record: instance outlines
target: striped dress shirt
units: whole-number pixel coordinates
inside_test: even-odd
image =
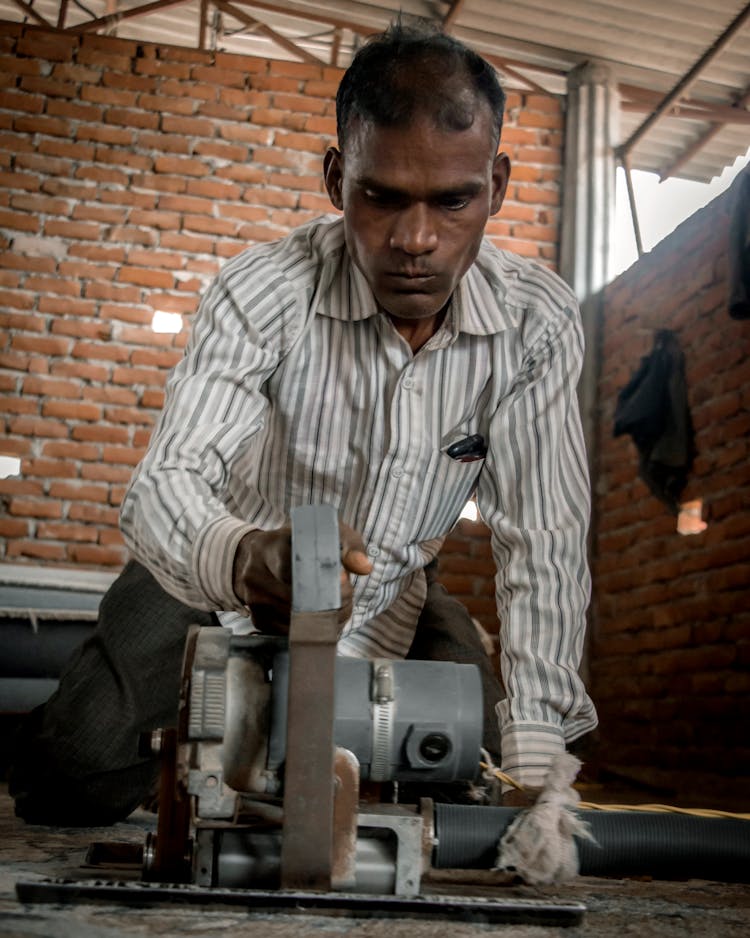
[[[353,577],[354,608],[338,645],[341,655],[397,658],[406,655],[427,590],[423,568],[437,553],[472,492],[491,533],[501,645],[501,669],[507,697],[497,708],[503,743],[503,768],[528,784],[540,784],[552,755],[596,724],[595,711],[578,674],[590,585],[585,546],[589,501],[588,478],[576,396],[583,341],[576,303],[568,287],[549,270],[485,243],[455,292],[441,328],[415,355],[379,308],[364,278],[345,250],[342,220],[326,218],[306,225],[279,242],[252,248],[227,263],[203,298],[184,357],[170,376],[164,408],[147,453],[134,475],[122,507],[121,526],[128,546],[171,594],[195,608],[223,610],[223,623],[234,626],[246,614],[232,587],[233,556],[243,535],[253,529],[274,529],[287,523],[293,505],[331,503],[344,521],[362,534],[374,570],[367,576]],[[473,434],[481,434],[487,446],[486,458],[465,463],[447,456],[449,446]]]

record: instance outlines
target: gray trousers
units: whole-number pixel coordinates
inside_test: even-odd
[[[59,688],[47,703],[31,712],[19,734],[8,786],[16,804],[16,813],[30,823],[88,826],[110,824],[127,816],[154,789],[159,767],[157,757],[139,755],[138,744],[142,732],[175,725],[184,646],[189,625],[211,626],[218,623],[212,614],[191,609],[167,594],[143,566],[132,560],[102,599],[96,631],[75,654],[61,675]],[[429,570],[427,599],[408,658],[476,663],[481,669],[485,712],[485,745],[496,757],[500,750],[494,706],[503,693],[470,617],[462,605],[450,597]]]

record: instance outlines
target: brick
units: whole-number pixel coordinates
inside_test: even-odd
[[[106,424],[85,425],[81,424],[74,427],[71,432],[73,439],[80,442],[119,444],[128,443],[129,433],[127,428],[111,426]]]
[[[27,94],[14,91],[5,90],[0,93],[0,108],[14,112],[20,111],[29,114],[40,114],[44,111],[45,103],[45,97],[40,94]],[[24,88],[24,81],[20,86]]]
[[[127,558],[127,552],[123,549],[93,545],[76,545],[71,546],[67,552],[68,557],[78,563],[107,566],[122,566]]]
[[[8,329],[16,329],[29,332],[40,333],[45,332],[47,328],[47,322],[45,318],[28,313],[15,313],[0,310],[0,324]]]
[[[126,484],[128,483],[132,474],[132,468],[112,465],[104,465],[98,462],[88,464],[81,467],[81,477],[84,479]]]
[[[98,282],[85,284],[85,291],[86,297],[95,300],[105,300],[130,304],[139,302],[140,296],[140,290],[134,286]],[[112,318],[112,311],[116,308],[111,303],[100,307],[100,315],[104,318]],[[123,315],[127,311],[123,309]],[[135,315],[131,311],[130,315]]]
[[[104,485],[89,484],[76,481],[54,481],[50,483],[49,492],[50,497],[66,501],[82,501],[104,503],[108,502],[108,487]]]
[[[6,416],[10,414],[23,414],[38,413],[39,407],[39,401],[32,399],[14,397],[8,398],[4,396],[1,400],[2,410]]]
[[[77,462],[98,461],[100,455],[100,451],[98,447],[91,445],[68,440],[45,443],[41,454],[46,457],[54,457],[73,460]]]
[[[118,279],[122,282],[135,284],[148,287],[158,287],[164,289],[171,289],[174,285],[174,275],[169,271],[155,270],[147,268],[124,266],[120,268]]]
[[[95,421],[101,419],[102,408],[94,404],[81,402],[75,402],[45,401],[42,406],[42,417],[57,417],[68,420],[74,420]]]
[[[79,43],[79,38],[75,35],[69,35],[59,32],[51,33],[34,30],[23,33],[18,40],[16,47],[17,54],[54,62],[67,62],[72,58]]]
[[[59,237],[69,239],[91,240],[93,241],[100,240],[102,236],[102,229],[100,225],[94,223],[84,222],[72,222],[53,219],[48,219],[44,225],[44,234],[51,237]]]
[[[43,459],[31,459],[25,461],[23,471],[25,477],[40,477],[46,479],[53,477],[64,478],[75,478],[78,470],[75,464],[67,462]]]
[[[108,528],[100,530],[99,535],[99,543],[103,546],[124,545],[124,539],[118,528]]]
[[[86,342],[76,342],[72,349],[72,356],[75,358],[81,358],[91,361],[103,361],[122,362],[130,360],[131,350],[118,344],[108,342],[104,343]]]
[[[210,199],[225,200],[235,200],[240,198],[242,190],[239,185],[229,182],[219,181],[215,179],[190,179],[187,184],[186,190],[189,194]]]
[[[57,118],[52,118],[40,116],[18,117],[13,120],[13,130],[18,133],[42,134],[44,135],[68,138],[71,136],[71,126],[69,121]]]
[[[71,345],[70,340],[62,337],[28,335],[20,334],[15,334],[11,340],[11,346],[14,350],[35,352],[39,354],[52,356],[56,355],[60,356],[65,355],[69,352]]]
[[[157,387],[163,386],[165,378],[164,372],[157,369],[143,367],[137,368],[130,368],[120,367],[113,370],[112,381],[116,384],[121,384],[129,386],[136,385],[141,385]]]
[[[128,182],[128,176],[126,173],[112,169],[107,169],[97,166],[90,167],[86,166],[81,166],[75,172],[75,177],[78,179],[94,181],[98,183],[122,186],[126,186]]]
[[[10,500],[8,510],[10,515],[33,518],[61,518],[63,514],[62,509],[62,505],[59,501],[23,499],[24,498],[15,497]]]
[[[327,141],[318,134],[312,133],[287,133],[277,132],[274,139],[274,144],[279,147],[321,155],[325,153],[328,145]]]
[[[183,229],[188,232],[192,232],[207,233],[222,236],[237,236],[237,224],[229,220],[198,215],[186,215],[183,219]]]
[[[81,390],[77,383],[73,381],[67,381],[37,376],[27,376],[23,382],[23,393],[45,396],[61,397],[67,399],[78,399],[81,395]]]
[[[65,557],[65,548],[61,545],[32,540],[13,540],[7,546],[7,557],[12,558],[29,557],[41,560],[63,560]]]
[[[107,373],[107,382],[103,387],[93,386],[83,386],[83,400],[101,401],[105,403],[116,403],[126,405],[134,404],[137,400],[137,396],[136,392],[125,388],[112,386],[109,382],[109,373]],[[87,364],[77,366],[80,368],[87,368],[94,367]]]
[[[41,539],[60,540],[68,542],[83,542],[96,543],[98,538],[97,527],[64,523],[40,523],[37,527],[37,537]]]
[[[19,212],[15,212],[0,210],[0,228],[5,228],[36,233],[42,229],[38,218]]]
[[[273,131],[248,124],[228,124],[221,125],[219,131],[222,139],[234,143],[238,142],[255,145],[270,146],[273,140]]]
[[[205,176],[209,174],[210,170],[208,166],[201,160],[175,157],[157,157],[154,161],[154,171],[158,173],[176,174],[190,176]]]
[[[76,138],[80,141],[89,141],[93,143],[106,144],[113,146],[132,147],[135,139],[135,132],[127,128],[104,125],[93,125],[89,126],[79,126],[76,131]]]
[[[57,361],[51,364],[50,371],[51,376],[74,377],[85,382],[106,382],[109,378],[109,372],[108,367],[87,362],[75,361]],[[88,395],[89,389],[84,387],[83,394],[84,398]]]
[[[149,366],[170,369],[182,358],[181,352],[177,350],[136,349],[132,352],[131,361],[134,366]]]
[[[71,521],[90,521],[99,524],[107,524],[116,525],[118,520],[118,513],[112,508],[106,508],[102,505],[91,505],[85,502],[77,502],[71,506],[68,515]]]
[[[243,162],[249,158],[249,151],[247,147],[239,144],[224,143],[220,141],[212,140],[201,140],[194,142],[193,151],[196,156],[212,158],[223,161],[236,162]]]
[[[95,161],[100,164],[110,164],[114,166],[126,166],[129,173],[136,171],[146,171],[151,169],[153,164],[152,158],[146,155],[130,152],[126,155],[116,149],[112,149],[105,146],[97,146],[95,152]]]
[[[0,537],[11,538],[26,537],[30,532],[30,524],[27,520],[4,518],[0,517]]]
[[[40,312],[58,315],[70,315],[86,317],[94,316],[96,312],[96,308],[93,303],[79,297],[72,298],[59,296],[43,296],[39,298],[38,307]]]
[[[20,496],[24,495],[31,496],[39,496],[43,495],[44,489],[43,483],[22,478],[9,477],[4,479],[0,479],[0,494]],[[13,453],[6,450],[6,455],[23,455],[25,454]]]
[[[144,407],[152,408],[158,410],[162,410],[164,403],[165,395],[163,390],[153,389],[145,389],[142,394],[140,403]]]

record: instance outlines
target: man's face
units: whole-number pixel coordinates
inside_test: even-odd
[[[496,157],[489,109],[481,106],[471,127],[463,131],[441,130],[429,118],[419,117],[407,128],[380,127],[362,120],[351,124],[343,154],[331,147],[325,158],[325,183],[334,206],[343,211],[347,247],[353,259],[366,278],[381,308],[394,319],[410,322],[438,317],[459,281],[476,257],[488,217],[500,209],[509,177],[509,162],[504,153]]]

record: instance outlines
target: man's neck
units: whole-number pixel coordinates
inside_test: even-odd
[[[434,316],[423,319],[409,320],[400,318],[386,312],[386,314],[398,332],[410,346],[413,354],[417,353],[439,329],[445,318],[447,306]]]

